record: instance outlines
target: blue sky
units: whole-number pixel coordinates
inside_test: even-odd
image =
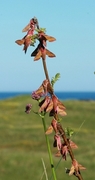
[[[29,47],[26,56],[22,50],[24,46],[18,46],[15,42],[15,40],[20,39],[26,34],[22,33],[22,29],[27,25],[32,17],[36,16],[38,19],[40,27],[45,28],[47,34],[55,37],[57,41],[47,44],[47,48],[51,51],[56,54],[56,58],[47,58],[47,65],[49,73],[51,79],[56,73],[60,73],[61,77],[59,81],[55,84],[55,91],[95,91],[95,73],[94,75],[95,67],[95,0],[55,0],[57,1],[43,0],[26,0],[28,1],[18,0],[15,1],[11,0],[0,0],[0,21],[1,25],[0,32],[1,36],[0,43],[1,41],[0,52],[0,91],[32,91],[37,89],[45,78],[41,60],[36,62],[34,62],[30,55],[34,48],[35,47]]]

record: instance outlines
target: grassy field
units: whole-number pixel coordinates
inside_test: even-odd
[[[38,107],[37,106],[37,102],[31,99],[32,98],[28,95],[24,96],[20,96],[13,98],[5,100],[0,101],[0,180],[42,180],[43,169],[42,162],[42,157],[47,168],[47,172],[51,177],[51,172],[49,162],[47,150],[45,140],[42,122],[41,118],[37,115],[32,112],[29,114],[24,113],[25,107],[27,103],[32,103],[33,107],[33,110],[37,111]],[[75,157],[79,163],[86,167],[86,170],[81,172],[84,180],[94,180],[95,176],[95,101],[75,101],[64,101],[64,105],[66,106],[67,117],[66,115],[62,120],[62,125],[65,129],[65,127],[69,127],[74,130],[75,133],[72,139],[79,147],[77,150],[74,150]],[[60,164],[56,170],[56,175],[57,173],[58,180],[64,180],[71,179],[69,180],[77,179],[73,176],[68,177],[65,173],[65,167],[71,168],[71,161],[68,155],[67,161],[61,160]],[[55,167],[60,159],[54,156],[57,150],[52,146],[53,142],[53,133],[49,137],[51,144],[51,149],[53,156]],[[47,128],[51,121],[47,113],[46,120]],[[43,176],[43,180],[45,180],[45,176]],[[83,126],[80,128],[81,124]]]

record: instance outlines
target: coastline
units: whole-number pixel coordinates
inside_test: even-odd
[[[73,99],[76,100],[83,100],[87,101],[91,100],[95,100],[95,92],[63,92],[65,91],[61,92],[63,91],[57,92],[56,90],[55,94],[59,99],[64,100],[72,99],[73,101]],[[0,100],[11,98],[22,95],[30,95],[31,97],[32,92],[0,92]]]

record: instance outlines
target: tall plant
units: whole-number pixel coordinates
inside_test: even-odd
[[[67,154],[69,154],[71,159],[71,169],[67,168],[66,171],[69,175],[74,175],[77,179],[82,180],[83,180],[80,170],[87,169],[80,164],[79,164],[75,157],[73,152],[72,149],[77,149],[77,145],[72,141],[71,142],[71,137],[73,133],[73,131],[68,128],[64,130],[61,124],[60,116],[66,116],[66,109],[64,105],[58,98],[55,94],[54,89],[54,85],[56,81],[60,78],[60,73],[58,73],[50,80],[46,63],[46,56],[50,57],[51,58],[55,57],[55,54],[50,51],[46,48],[47,46],[47,41],[52,42],[56,40],[55,38],[46,34],[46,29],[42,28],[39,28],[39,24],[37,18],[35,17],[31,19],[29,23],[22,31],[27,33],[22,39],[14,41],[19,45],[24,45],[23,49],[26,54],[28,46],[32,46],[36,43],[36,39],[39,42],[35,50],[31,53],[31,57],[34,57],[34,61],[38,61],[38,60],[42,59],[43,66],[46,79],[42,81],[42,83],[39,88],[32,93],[32,98],[38,102],[39,110],[37,113],[42,119],[43,126],[45,134],[46,142],[49,156],[52,173],[53,180],[57,180],[54,163],[53,164],[52,153],[50,147],[49,138],[48,134],[52,133],[53,130],[54,132],[54,139],[53,146],[57,148],[58,152],[57,150],[56,156],[60,157],[61,155],[64,160],[67,160]],[[49,117],[53,117],[50,125],[47,130],[46,128],[46,124],[45,119],[46,113],[49,113]],[[27,103],[26,108],[26,113],[30,113],[32,105]]]

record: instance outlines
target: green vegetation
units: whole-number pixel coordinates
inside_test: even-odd
[[[20,96],[13,98],[5,100],[0,101],[0,180],[41,180],[43,172],[42,159],[43,158],[49,177],[51,176],[51,170],[49,166],[48,160],[49,160],[46,146],[43,127],[42,122],[40,117],[32,112],[29,114],[24,113],[26,104],[30,103],[33,105],[32,109],[37,112],[37,102],[31,99],[31,96],[27,96]],[[95,117],[95,101],[65,101],[63,102],[66,107],[67,116],[63,117],[61,123],[64,128],[69,127],[74,130],[74,134],[72,140],[78,145],[78,149],[74,151],[75,157],[79,163],[86,167],[88,169],[81,171],[82,175],[85,180],[93,180],[95,176]],[[67,156],[67,162],[62,159],[56,171],[58,180],[68,179],[68,175],[64,173],[65,167],[70,168],[70,163],[71,161],[69,156]],[[53,147],[53,134],[49,135],[55,166],[56,166],[60,159],[54,156],[57,150],[57,149]],[[51,121],[47,113],[46,118],[47,129]],[[70,178],[72,180],[76,178],[72,175]],[[45,180],[45,176],[43,176],[43,180]],[[81,124],[83,126],[80,128]]]

